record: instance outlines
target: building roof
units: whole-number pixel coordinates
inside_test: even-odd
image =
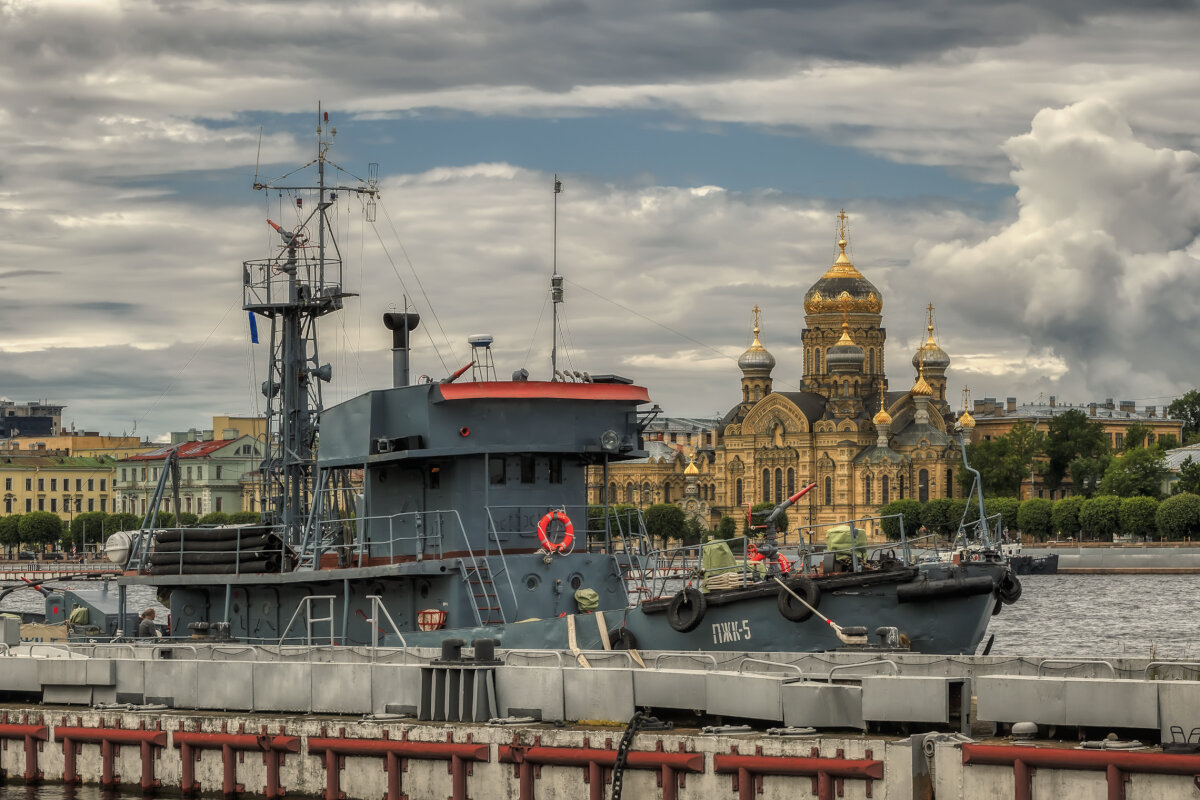
[[[61,455],[51,455],[42,453],[30,454],[19,451],[15,451],[0,456],[0,469],[11,468],[72,469],[111,469],[116,460],[110,458]]]
[[[1171,471],[1178,471],[1189,457],[1196,462],[1200,462],[1200,443],[1190,445],[1169,450],[1165,452],[1165,460],[1168,467]]]
[[[977,401],[971,410],[977,422],[995,419],[1032,418],[1045,419],[1061,416],[1069,411],[1079,411],[1093,419],[1165,422],[1182,422],[1165,416],[1151,416],[1143,411],[1123,411],[1119,407],[1109,408],[1103,403],[1096,403],[1094,416],[1091,410],[1091,404],[1069,404],[1027,403],[1015,406],[1015,410],[1007,411],[1003,403],[996,403],[994,399],[989,398],[982,401]],[[987,413],[981,410],[982,403],[995,402],[995,412]]]
[[[233,443],[237,439],[190,442],[179,445],[165,445],[158,449],[126,458],[121,461],[157,461],[164,460],[172,450],[178,448],[178,455],[179,459],[200,458],[205,457],[224,447]]]

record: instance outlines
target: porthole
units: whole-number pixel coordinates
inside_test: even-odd
[[[528,591],[532,591],[536,590],[540,584],[541,578],[535,574],[528,574],[525,579],[525,585]]]
[[[581,574],[577,573],[570,576],[569,582],[572,589],[577,590],[581,587],[583,582],[583,578]]]

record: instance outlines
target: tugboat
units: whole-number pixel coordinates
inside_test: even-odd
[[[272,368],[263,390],[268,402],[267,445],[259,489],[265,514],[260,525],[203,529],[156,529],[149,513],[142,530],[117,537],[109,549],[125,566],[118,586],[154,585],[171,613],[171,637],[225,638],[249,643],[437,647],[446,639],[493,639],[501,648],[814,651],[879,644],[929,653],[974,653],[1011,577],[1006,560],[993,549],[974,549],[967,561],[915,563],[905,538],[871,554],[851,537],[849,550],[791,564],[778,551],[774,523],[800,492],[769,515],[761,540],[722,561],[711,545],[686,551],[654,550],[637,511],[624,514],[587,503],[587,471],[599,470],[607,487],[610,463],[645,456],[640,434],[651,418],[649,391],[618,375],[557,372],[551,381],[532,380],[524,369],[497,380],[489,335],[471,336],[472,362],[442,380],[409,380],[410,339],[421,318],[407,309],[382,315],[393,337],[393,384],[324,409],[320,389],[332,373],[316,356],[316,321],[343,305],[341,262],[325,212],[335,196],[356,191],[372,206],[377,185],[334,186],[325,180],[331,135],[326,117],[320,124],[315,186],[254,185],[258,190],[308,190],[317,196],[306,219],[292,230],[273,224],[281,240],[272,257],[243,263],[244,309],[271,320]],[[178,462],[167,461],[154,503],[166,494]],[[550,285],[556,307],[562,298],[562,279],[556,269]]]

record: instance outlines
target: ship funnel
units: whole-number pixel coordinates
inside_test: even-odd
[[[420,319],[418,312],[388,312],[383,315],[383,320],[386,327],[393,332],[393,387],[401,387],[409,385],[409,365],[410,333],[418,327]]]

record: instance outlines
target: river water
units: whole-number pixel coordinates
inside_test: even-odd
[[[1195,599],[1200,598],[1200,574],[1144,575],[1080,575],[1021,576],[1024,589],[1021,599],[990,620],[989,633],[996,635],[991,654],[997,655],[1089,658],[1126,655],[1147,657],[1200,659],[1200,616],[1194,612]],[[41,595],[22,589],[0,601],[0,611],[38,611],[44,607]],[[132,585],[129,589],[129,611],[137,611],[154,604],[163,615],[166,611],[156,604],[153,588]]]

